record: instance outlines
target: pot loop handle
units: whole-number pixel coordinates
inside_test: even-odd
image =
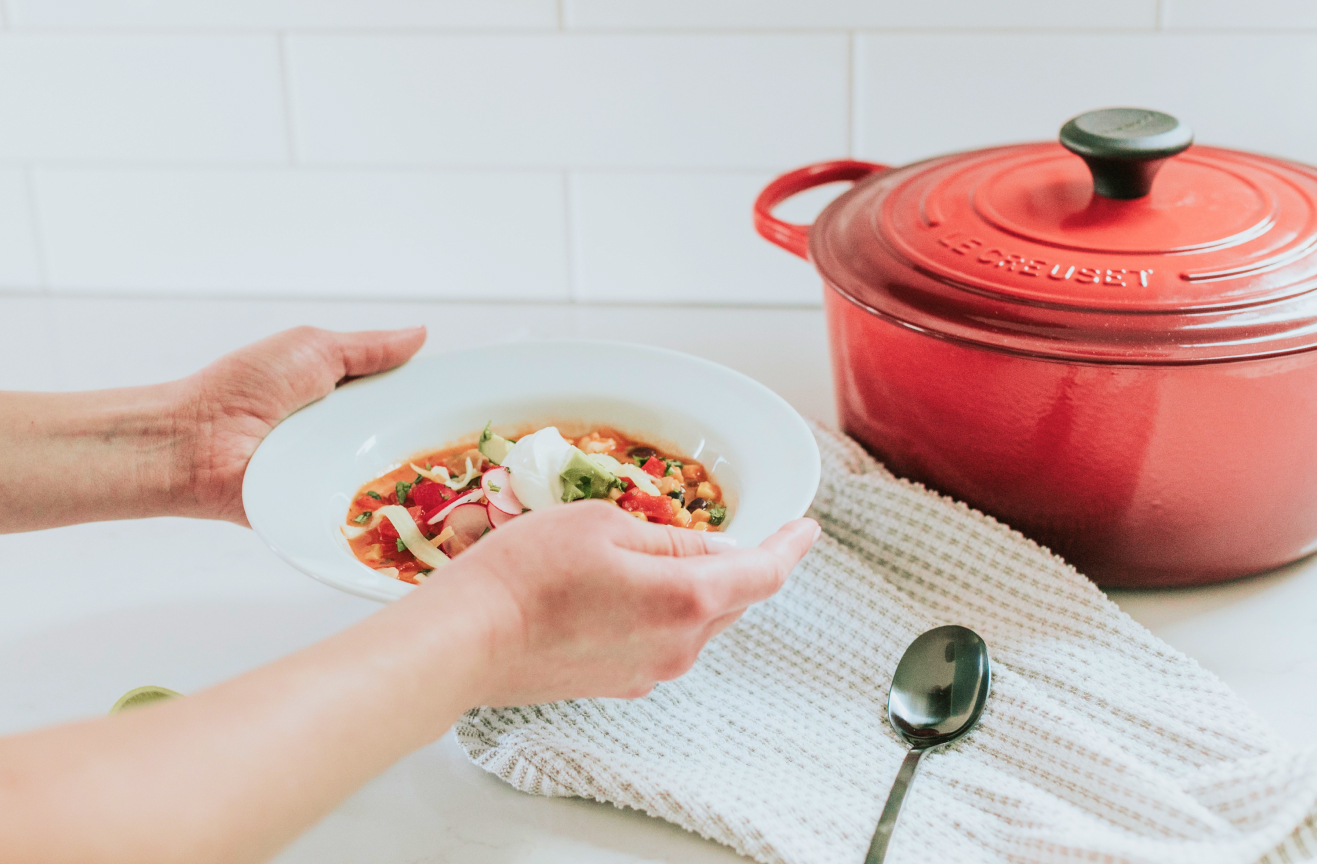
[[[889,166],[856,160],[845,159],[818,163],[794,170],[775,179],[766,186],[754,202],[754,227],[762,237],[807,261],[810,226],[782,221],[771,214],[773,209],[788,198],[811,188],[841,181],[856,181],[873,174],[889,170]]]

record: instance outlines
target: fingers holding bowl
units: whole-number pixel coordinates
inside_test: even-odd
[[[713,618],[743,609],[771,596],[781,588],[790,572],[809,550],[822,531],[813,519],[803,518],[789,523],[767,539],[757,548],[731,551],[672,561],[666,567],[672,577],[694,586],[705,598],[705,603]]]

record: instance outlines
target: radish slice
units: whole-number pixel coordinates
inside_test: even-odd
[[[455,533],[453,537],[444,544],[444,550],[450,558],[460,553],[478,540],[491,526],[486,507],[472,504],[456,507],[445,520],[444,530],[452,529]]]
[[[501,527],[508,522],[515,518],[517,514],[509,514],[497,507],[491,502],[488,506],[488,517],[492,528],[496,529]]]
[[[477,502],[483,497],[484,493],[483,489],[476,489],[469,493],[455,499],[433,516],[427,520],[427,524],[432,525],[436,524],[443,520],[456,508],[462,505]]]
[[[504,468],[498,467],[486,471],[482,478],[482,487],[491,506],[508,515],[520,515],[525,509],[513,490],[508,473]]]

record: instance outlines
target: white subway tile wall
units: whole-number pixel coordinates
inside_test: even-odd
[[[562,178],[553,172],[440,172],[234,169],[40,169],[34,177],[51,290],[55,292],[133,292],[302,297],[568,300]]]
[[[40,267],[31,217],[31,198],[24,173],[17,170],[0,170],[0,284],[36,290],[42,283]]]
[[[861,97],[856,115],[856,152],[864,158],[901,163],[941,152],[1054,136],[1061,120],[1088,107],[1123,104],[1157,107],[1190,122],[1200,142],[1264,152],[1317,163],[1317,35],[1299,34],[1002,34],[989,37],[965,34],[878,34],[859,37],[856,47],[856,88]],[[956,67],[934,58],[956,56]],[[965,68],[983,70],[967,78]]]
[[[1058,28],[1147,29],[1155,27],[1158,0],[935,0],[715,0],[564,0],[566,24],[583,28],[661,28],[812,29],[885,28],[989,28],[1042,29]]]
[[[341,28],[362,29],[422,27],[503,28],[557,29],[559,14],[556,0],[168,0],[8,0],[15,24],[48,27],[173,28],[239,27],[246,28]]]
[[[811,305],[819,303],[819,284],[810,266],[761,240],[750,225],[750,203],[772,174],[583,173],[573,175],[570,208],[573,214],[576,299],[586,302],[738,303]]]
[[[537,167],[777,167],[846,151],[848,46],[842,35],[570,35],[520,36],[289,36],[287,60],[298,158],[312,164],[507,165]]]
[[[0,161],[47,162],[70,161],[107,161],[137,163],[286,163],[289,155],[283,110],[278,40],[275,36],[42,34],[15,32],[0,37]]]
[[[808,162],[847,156],[899,163],[965,147],[1051,137],[1067,117],[1092,107],[1132,103],[1170,110],[1195,125],[1199,139],[1317,163],[1317,5],[1307,0],[995,0],[171,0],[0,0],[0,291],[7,295],[325,298],[606,304],[817,306],[819,282],[808,266],[754,236],[748,211],[758,188],[776,173]]]
[[[1213,0],[1165,0],[1164,22],[1173,28],[1252,29],[1270,29],[1287,30],[1297,28],[1317,28],[1317,4],[1309,0]]]

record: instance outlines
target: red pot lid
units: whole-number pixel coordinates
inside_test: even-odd
[[[1070,359],[1125,362],[1199,362],[1291,352],[1317,346],[1317,169],[1265,156],[1191,144],[1187,126],[1159,112],[1122,108],[1091,112],[1066,123],[1058,143],[1034,143],[955,154],[872,175],[831,204],[810,231],[809,254],[825,277],[852,300],[902,324],[991,347]]]

